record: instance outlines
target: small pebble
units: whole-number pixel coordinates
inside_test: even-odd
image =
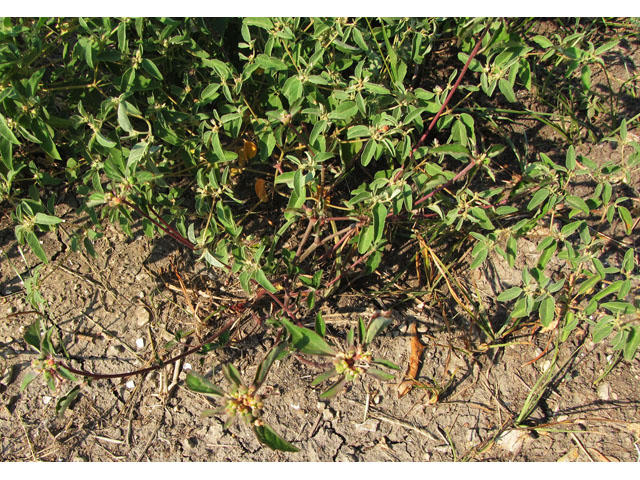
[[[360,423],[356,424],[356,430],[368,432],[373,432],[377,431],[379,425],[379,421],[371,418],[368,418],[364,423]]]
[[[127,389],[132,389],[136,386],[135,385],[134,381],[130,380],[131,381],[127,381],[125,385]]]
[[[142,338],[138,338],[136,341],[136,345],[138,349],[142,349],[144,346],[144,339]]]
[[[322,416],[324,421],[329,421],[333,419],[334,417],[334,413],[328,408],[327,408],[322,411]]]
[[[189,363],[185,363],[183,366],[183,370],[190,370],[192,369],[192,365]]]
[[[597,394],[600,399],[604,401],[608,401],[610,398],[610,386],[609,384],[605,382],[600,384],[597,389]]]
[[[52,397],[50,396],[44,396],[43,395],[42,400],[45,405],[49,403],[52,399]]]

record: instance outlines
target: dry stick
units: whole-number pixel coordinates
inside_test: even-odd
[[[338,236],[348,232],[359,225],[352,225],[345,228],[328,236],[321,241],[312,243],[307,250],[299,257],[299,262],[302,262],[318,248]]]
[[[318,221],[314,218],[310,218],[306,229],[302,239],[300,243],[296,252],[295,257],[296,258],[300,257],[303,248],[306,243],[307,242],[310,235],[313,227],[317,222]]]

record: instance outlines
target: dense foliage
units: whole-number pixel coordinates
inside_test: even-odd
[[[640,342],[640,326],[633,292],[638,286],[637,252],[622,242],[606,242],[599,233],[605,224],[622,223],[627,236],[634,230],[632,198],[639,196],[630,181],[640,162],[640,143],[626,132],[639,118],[623,118],[592,86],[591,76],[607,67],[602,55],[618,45],[619,39],[600,41],[607,22],[563,22],[553,35],[537,34],[535,20],[314,18],[174,19],[4,19],[0,26],[0,201],[12,214],[18,243],[29,246],[42,263],[25,282],[30,301],[42,313],[47,308],[37,290],[38,269],[50,261],[39,241],[40,233],[66,227],[55,211],[62,195],[74,194],[87,221],[69,230],[72,248],[99,255],[93,247],[107,220],[131,235],[138,224],[150,238],[165,233],[216,269],[232,273],[249,296],[268,295],[276,306],[273,323],[289,336],[289,350],[336,357],[335,367],[322,380],[341,373],[336,387],[356,377],[352,358],[365,359],[362,370],[388,379],[388,373],[373,369],[351,332],[346,352],[337,353],[324,340],[324,325],[313,309],[318,299],[330,297],[347,273],[378,271],[390,251],[409,245],[422,266],[425,292],[450,298],[482,330],[484,346],[501,342],[527,318],[536,318],[545,329],[557,329],[557,342],[564,342],[577,326],[591,326],[594,342],[610,337],[614,348],[632,361]],[[496,327],[471,289],[453,275],[470,254],[470,268],[479,268],[495,251],[513,267],[518,254],[517,240],[541,229],[538,261],[522,270],[522,284],[506,290],[496,299],[509,305],[510,317]],[[527,154],[527,147],[508,136],[509,127],[524,118],[554,129],[563,144],[564,158]],[[601,165],[576,155],[573,145],[585,138],[603,140],[588,124],[607,115],[609,140],[621,143],[624,158]],[[295,448],[261,425],[257,414],[250,417],[262,442],[285,450]],[[365,346],[380,329],[374,319],[358,328]],[[574,195],[572,185],[587,179],[594,185],[589,196]],[[190,383],[219,397],[225,393],[201,378]],[[232,365],[225,370],[230,383],[247,391]],[[619,254],[615,263],[603,264],[602,257],[612,244]],[[294,324],[315,317],[315,333]],[[42,339],[32,330],[30,343],[40,349]],[[564,262],[561,270],[547,268],[552,259]],[[633,23],[621,36],[635,36]],[[457,87],[465,63],[469,71]],[[534,100],[547,109],[530,107]],[[271,354],[264,375],[276,356]]]

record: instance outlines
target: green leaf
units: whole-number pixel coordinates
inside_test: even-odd
[[[0,135],[8,141],[13,144],[18,145],[20,144],[19,140],[15,136],[9,127],[4,116],[0,113]]]
[[[287,70],[288,66],[286,63],[279,59],[271,57],[262,53],[257,55],[255,61],[257,65],[261,68],[266,71],[271,70]]]
[[[609,336],[613,330],[613,320],[609,315],[599,321],[594,328],[593,333],[593,342],[598,343],[602,340]]]
[[[367,166],[373,157],[377,146],[377,142],[370,138],[367,142],[362,152],[361,161],[362,166]]]
[[[25,375],[21,383],[20,390],[21,392],[24,391],[27,387],[39,374],[35,372],[31,371],[30,371],[25,374]]]
[[[390,381],[394,379],[396,375],[389,373],[385,372],[381,370],[374,368],[368,368],[366,372],[371,375],[383,381]]]
[[[346,342],[348,347],[352,347],[354,344],[355,332],[355,328],[352,326],[347,333]]]
[[[163,80],[163,77],[160,71],[153,61],[147,58],[143,58],[141,64],[142,67],[149,75],[158,80]]]
[[[396,370],[401,370],[401,367],[390,361],[385,359],[374,359],[373,358],[372,363]]]
[[[617,301],[610,302],[606,302],[601,304],[600,306],[610,311],[614,314],[619,314],[628,315],[632,314],[636,312],[636,308],[631,304],[627,302]]]
[[[217,98],[219,94],[217,92],[221,86],[219,83],[213,83],[208,85],[205,89],[202,90],[200,97],[200,103],[205,104]]]
[[[322,312],[318,312],[316,316],[315,325],[315,330],[320,336],[324,338],[326,334],[326,326],[322,316]]]
[[[275,293],[278,291],[277,290],[273,285],[267,278],[262,269],[255,271],[254,276],[255,280],[264,288],[271,293]]]
[[[222,366],[222,371],[224,376],[230,384],[231,383],[237,387],[243,385],[242,379],[238,370],[233,364],[229,363]]]
[[[134,172],[136,167],[140,161],[144,156],[148,149],[148,142],[139,142],[131,148],[127,161],[126,168],[130,173]]]
[[[385,95],[390,95],[391,93],[388,89],[381,85],[376,84],[368,82],[364,84],[364,88],[369,92],[376,94]]]
[[[68,408],[78,395],[80,392],[80,387],[81,386],[77,385],[70,390],[66,395],[58,399],[56,403],[55,409],[58,416],[63,416],[64,412]]]
[[[273,347],[271,349],[262,361],[258,366],[254,379],[253,384],[257,389],[263,384],[271,367],[274,362],[285,349],[287,344],[284,342],[280,342]]]
[[[335,382],[332,386],[320,395],[319,394],[319,398],[323,398],[323,399],[332,397],[339,393],[340,391],[343,387],[347,379],[343,376]]]
[[[185,382],[188,388],[193,391],[199,393],[209,396],[224,396],[224,391],[220,388],[212,383],[200,374],[193,372],[188,372]]]
[[[263,29],[268,30],[273,29],[273,24],[270,18],[266,17],[248,17],[243,19],[243,24],[249,26],[256,26]]]
[[[471,270],[477,268],[484,262],[488,255],[488,250],[485,244],[479,244],[480,246],[478,249],[474,248],[474,258],[470,266]]]
[[[627,234],[630,235],[632,230],[633,222],[631,215],[629,211],[626,207],[622,206],[618,206],[617,208],[619,216],[624,223],[625,225]]]
[[[358,252],[362,255],[368,251],[372,244],[374,236],[374,230],[372,225],[366,225],[362,230],[359,237],[358,244]]]
[[[575,148],[571,144],[567,150],[565,164],[567,169],[571,171],[574,170],[577,164],[576,161],[576,157]]]
[[[622,271],[626,272],[627,273],[631,273],[633,270],[635,263],[634,249],[633,248],[629,248],[626,252],[623,259],[622,264]]]
[[[520,318],[528,315],[527,300],[528,297],[520,297],[516,302],[510,315],[511,318]]]
[[[364,340],[363,344],[366,345],[370,344],[373,339],[384,329],[391,323],[393,319],[389,316],[379,315],[371,321],[367,330]]]
[[[452,144],[447,144],[432,148],[429,149],[429,153],[446,154],[453,154],[451,155],[459,154],[463,154],[470,157],[470,151],[464,146],[460,144],[454,143],[450,143]]]
[[[553,322],[555,315],[555,299],[551,296],[547,296],[540,304],[539,309],[539,313],[541,322],[544,327],[548,327]]]
[[[516,97],[511,84],[507,79],[501,78],[498,83],[498,86],[501,92],[510,103],[516,103],[517,101]]]
[[[50,215],[41,213],[37,213],[35,216],[35,223],[41,225],[55,225],[60,223],[65,221],[55,216]]]
[[[44,263],[47,264],[49,263],[48,259],[36,235],[33,231],[29,231],[25,233],[27,242],[36,256]]]
[[[528,204],[526,208],[530,211],[534,209],[543,202],[549,197],[550,191],[548,188],[542,188],[536,192]]]
[[[265,424],[259,425],[254,424],[253,429],[257,439],[263,444],[274,450],[277,450],[287,452],[298,452],[299,449],[279,436],[272,428]]]
[[[541,47],[544,49],[548,48],[553,47],[553,43],[544,36],[542,35],[536,35],[531,39],[535,42]]]
[[[594,53],[595,56],[598,56],[607,51],[618,45],[618,44],[620,40],[618,39],[614,39],[597,48]]]
[[[315,386],[318,385],[328,379],[337,375],[337,370],[334,368],[331,369],[318,376],[312,381],[311,386]]]
[[[98,131],[95,132],[95,137],[98,143],[102,146],[108,148],[112,148],[116,146],[116,142],[113,141],[109,139],[103,135]]]
[[[48,129],[44,122],[38,117],[36,120],[32,122],[32,129],[35,136],[39,141],[44,151],[53,158],[57,160],[61,160],[60,154],[59,154]]]
[[[57,365],[57,370],[62,377],[67,380],[71,382],[77,382],[78,380],[69,370],[64,367],[60,365]]]
[[[39,319],[36,319],[29,327],[26,331],[23,338],[27,344],[32,346],[36,351],[40,351],[41,345],[41,328]]]
[[[289,102],[289,105],[291,105],[302,96],[303,88],[301,81],[296,74],[288,79],[285,83],[283,87],[282,92],[285,96]]]
[[[573,195],[568,195],[570,196],[565,197],[565,200],[570,206],[579,210],[587,216],[590,212],[589,208],[585,201],[581,198]]]
[[[371,132],[369,127],[364,125],[355,125],[348,128],[347,134],[347,139],[359,138],[366,137],[371,137]]]
[[[625,360],[630,361],[633,359],[640,343],[640,326],[636,325],[631,326],[627,337],[626,343],[623,350],[623,356]]]
[[[315,145],[317,139],[320,134],[324,133],[325,130],[327,126],[327,121],[325,120],[319,120],[314,126],[310,134],[309,139],[309,144],[313,146],[314,145]]]
[[[124,104],[124,102],[120,102],[118,106],[117,117],[118,125],[129,134],[135,131],[130,122],[127,114],[127,110]]]
[[[384,230],[385,220],[388,212],[386,207],[381,203],[377,203],[373,209],[373,223],[374,243],[378,243],[382,238]]]
[[[522,288],[515,286],[517,287],[512,287],[502,292],[497,298],[498,301],[502,302],[506,302],[512,300],[517,297],[523,292]]]
[[[334,356],[337,354],[320,335],[313,331],[293,324],[288,319],[281,319],[280,321],[289,333],[291,337],[291,345],[296,349],[303,353],[314,355]]]

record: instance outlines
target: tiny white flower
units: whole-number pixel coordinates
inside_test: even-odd
[[[191,364],[189,363],[185,363],[183,366],[183,370],[191,370],[192,368]]]
[[[52,399],[52,397],[50,396],[43,396],[42,400],[45,405],[49,403]]]

